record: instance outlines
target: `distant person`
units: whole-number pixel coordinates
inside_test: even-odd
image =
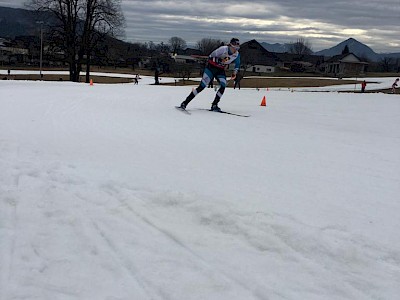
[[[235,90],[237,86],[240,91],[241,86],[240,85],[240,84],[242,77],[242,76],[239,72],[236,76],[236,78],[234,80],[234,88]]]
[[[137,85],[138,85],[138,80],[141,79],[139,75],[140,74],[136,74],[136,76],[134,78],[134,84]]]
[[[398,86],[399,78],[397,78],[393,84],[392,87],[392,93],[395,94],[396,87]]]
[[[230,64],[234,62],[235,64],[234,70],[230,79],[234,80],[239,70],[240,64],[240,56],[239,52],[240,44],[238,38],[232,38],[230,42],[227,46],[221,46],[215,50],[209,55],[207,65],[204,71],[202,79],[199,86],[190,93],[185,100],[181,103],[180,108],[185,110],[190,101],[194,99],[196,95],[203,91],[215,77],[218,82],[220,86],[217,92],[214,101],[212,102],[211,111],[222,111],[218,106],[219,101],[224,93],[227,83],[225,70],[228,66]]]
[[[159,81],[159,75],[163,73],[160,73],[159,69],[157,67],[155,70],[155,85],[159,85],[160,84]]]
[[[361,92],[364,93],[366,88],[367,83],[366,83],[365,79],[361,84]]]

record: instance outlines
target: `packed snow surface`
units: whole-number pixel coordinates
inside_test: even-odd
[[[309,300],[400,299],[400,99],[397,95],[277,90],[227,89],[220,105],[225,111],[252,115],[244,118],[196,109],[209,107],[216,91],[207,88],[189,104],[190,116],[174,109],[190,92],[192,87],[170,87],[147,85],[154,79],[145,77],[139,84],[95,85],[60,82],[0,81],[0,299],[80,300],[183,299],[305,299]],[[259,106],[263,95],[267,100],[267,107]]]

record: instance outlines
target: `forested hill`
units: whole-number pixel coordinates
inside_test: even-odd
[[[33,12],[28,10],[3,7],[0,6],[0,37],[9,38],[14,38],[18,36],[36,35],[39,30],[40,25],[36,23],[36,20]]]

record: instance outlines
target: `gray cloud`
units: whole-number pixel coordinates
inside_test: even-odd
[[[22,6],[23,1],[13,0],[0,0],[0,6],[7,7],[13,7],[17,8]]]
[[[127,20],[126,39],[133,41],[145,41],[151,40],[155,42],[167,41],[170,36],[178,36],[193,44],[204,37],[212,37],[227,40],[233,36],[238,36],[243,41],[255,38],[260,41],[284,43],[294,41],[300,37],[306,38],[313,46],[313,50],[319,50],[333,46],[350,37],[355,38],[371,47],[378,52],[400,52],[400,43],[398,37],[398,32],[400,28],[400,3],[396,0],[369,1],[349,0],[345,1],[341,0],[324,3],[318,0],[293,1],[295,0],[263,1],[258,0],[249,2],[234,1],[137,1],[122,1]]]
[[[292,42],[301,37],[306,38],[311,44],[315,51],[331,47],[348,38],[352,37],[366,44],[378,52],[400,52],[400,41],[398,37],[400,28],[400,0],[339,0],[333,1],[307,0],[259,0],[245,1],[233,0],[229,1],[223,0],[216,1],[194,0],[190,1],[122,0],[122,6],[126,21],[125,35],[124,39],[131,42],[167,42],[170,37],[177,36],[186,40],[189,45],[193,45],[202,38],[207,37],[229,40],[233,36],[240,38],[242,42],[252,39],[256,39],[261,42],[278,43]],[[0,5],[16,7],[21,6],[24,0],[0,0]]]

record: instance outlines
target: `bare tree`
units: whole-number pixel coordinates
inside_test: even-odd
[[[218,39],[204,38],[197,42],[197,49],[201,51],[203,54],[208,55],[214,50],[219,47],[222,43],[222,41]]]
[[[51,38],[53,42],[59,45],[60,50],[64,52],[65,59],[69,66],[70,78],[71,81],[78,81],[79,75],[76,62],[78,49],[77,48],[78,41],[77,40],[77,28],[79,17],[79,0],[59,0],[55,1],[45,0],[32,0],[26,5],[36,10],[39,14],[40,18],[47,16],[44,12],[48,12],[55,17],[57,23],[51,29]]]
[[[171,50],[174,52],[172,53],[177,53],[178,50],[184,50],[182,49],[186,48],[186,41],[179,37],[172,37],[169,39],[169,43]]]
[[[29,0],[27,5],[38,12],[47,12],[55,18],[56,24],[51,26],[51,31],[52,39],[57,42],[62,51],[65,53],[65,59],[69,66],[70,76],[70,80],[78,82],[83,62],[86,62],[86,81],[89,82],[90,66],[90,59],[95,46],[106,36],[116,36],[122,27],[124,19],[121,11],[120,4],[121,0]]]
[[[108,36],[117,36],[121,33],[121,29],[123,25],[124,19],[120,6],[121,0],[84,0],[83,15],[85,21],[82,30],[82,36],[80,46],[79,58],[86,57],[86,81],[88,84],[90,75],[91,56],[96,45],[104,38]]]
[[[391,69],[394,64],[394,59],[393,59],[390,57],[384,57],[380,60],[379,64],[382,68],[383,72],[387,72],[391,71]]]
[[[156,49],[156,44],[152,41],[148,41],[150,42],[146,42],[145,45],[147,49],[151,51],[155,51]]]
[[[160,42],[159,44],[155,46],[156,50],[161,53],[169,53],[171,49],[171,46],[167,44],[164,44],[164,42]]]
[[[304,55],[309,55],[313,53],[311,43],[307,41],[307,40],[303,38],[299,38],[296,42],[292,43],[289,44],[289,52],[293,54]]]

